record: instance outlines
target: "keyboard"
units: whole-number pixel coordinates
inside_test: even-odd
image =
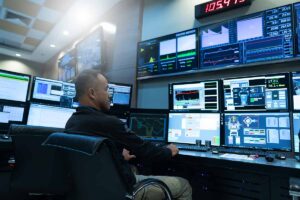
[[[269,151],[259,150],[255,150],[243,149],[229,148],[219,147],[218,149],[219,153],[230,153],[234,154],[249,155],[254,155],[265,156],[269,154],[279,153],[279,152]],[[284,155],[288,153],[286,153],[280,152],[280,154],[284,154]]]
[[[188,145],[183,144],[176,144],[177,148],[181,150],[185,150],[196,151],[206,152],[210,150],[210,148],[205,146]]]

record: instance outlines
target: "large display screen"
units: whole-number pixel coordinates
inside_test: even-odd
[[[29,89],[30,77],[29,75],[21,74],[10,72],[0,70],[0,100],[12,101],[25,102],[27,101],[28,89]]]
[[[293,83],[292,82],[293,89],[292,87],[293,100],[294,110],[300,110],[300,72],[295,72],[293,73],[292,74],[292,81]]]
[[[178,83],[170,84],[169,89],[169,99],[170,109],[173,110],[219,110],[219,102],[218,95],[219,97],[218,86],[218,81],[198,81],[200,82],[186,83]]]
[[[76,45],[77,59],[77,65],[78,73],[86,69],[98,68],[103,64],[102,55],[102,42],[103,44],[102,37],[102,29],[98,29],[92,33],[85,38]]]
[[[152,113],[148,113],[144,112],[146,113],[131,113],[130,116],[130,129],[136,133],[136,134],[144,139],[149,140],[162,141],[166,141],[167,129],[167,121],[168,115],[166,114],[162,114],[156,113],[158,114]]]
[[[294,6],[294,11],[295,15],[294,13],[295,21],[295,27],[296,31],[295,31],[297,35],[296,38],[296,55],[299,56],[300,56],[300,3],[295,3]]]
[[[54,80],[35,77],[34,80],[33,88],[32,93],[32,97],[33,101],[43,101],[52,102],[58,105],[60,105],[64,107],[74,107],[75,101],[74,103],[74,99],[76,95],[75,85],[74,83],[70,83]]]
[[[169,115],[168,138],[168,142],[177,143],[196,144],[197,140],[201,140],[202,145],[204,145],[206,141],[211,141],[211,145],[216,146],[220,146],[220,114],[214,113],[170,113]]]
[[[224,107],[225,111],[253,110],[288,110],[288,95],[289,81],[288,74],[283,74],[279,75],[272,75],[262,76],[243,78],[229,79],[223,80],[224,98]]]
[[[293,116],[294,133],[294,152],[299,153],[300,153],[299,148],[299,144],[300,140],[299,142],[300,132],[300,113],[294,113]]]
[[[198,65],[197,36],[197,29],[190,30],[154,39],[141,42],[138,45],[138,60],[137,62],[138,68],[137,72],[139,77],[170,73],[190,70],[194,69],[198,69]]]
[[[211,69],[242,64],[267,61],[290,58],[294,56],[293,28],[292,5],[287,5],[285,6],[279,7],[239,18],[216,24],[206,26],[200,28],[200,69]]]
[[[225,145],[233,147],[240,147],[253,148],[266,149],[291,150],[291,136],[290,117],[289,113],[226,113],[224,121],[225,121]]]
[[[72,50],[63,55],[64,56],[60,58],[58,62],[59,80],[62,81],[69,81],[73,79],[76,75],[76,53],[75,49]]]

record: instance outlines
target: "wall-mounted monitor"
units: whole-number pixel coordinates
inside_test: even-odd
[[[296,49],[296,56],[300,56],[300,4],[299,2],[294,4],[294,17],[295,21],[294,23],[296,36],[295,37],[296,39],[295,41],[296,45],[295,43]]]
[[[293,24],[292,5],[286,5],[253,14],[211,25],[205,26],[200,28],[200,69],[212,69],[229,66],[258,62],[271,61],[271,60],[291,58],[294,56],[294,37]]]
[[[211,141],[211,145],[216,146],[220,145],[220,113],[170,113],[168,121],[169,126],[168,127],[168,142],[174,143],[191,144],[196,144],[196,140],[201,140],[202,145],[204,145],[206,141]]]
[[[103,63],[103,47],[102,49],[103,43],[103,35],[101,27],[87,36],[81,41],[76,45],[77,59],[77,69],[78,73],[86,69],[99,68]]]
[[[252,148],[265,149],[269,149],[289,151],[291,150],[291,134],[290,117],[289,113],[225,113],[225,146],[236,147]]]
[[[270,75],[260,76],[241,78],[227,79],[223,80],[224,102],[224,110],[227,111],[268,110],[288,110],[289,102],[288,94],[289,86],[289,74],[279,74],[277,75]]]
[[[142,109],[138,109],[136,110],[132,110],[130,114],[129,123],[130,129],[134,132],[139,136],[146,140],[148,140],[166,142],[167,130],[167,125],[168,127],[167,121],[168,117],[167,110],[156,110]]]
[[[169,85],[169,106],[170,110],[199,110],[208,111],[210,110],[215,111],[219,110],[219,82],[214,80],[210,81],[203,81],[184,83],[175,83]]]
[[[76,95],[75,85],[74,83],[70,83],[54,80],[41,78],[39,77],[34,77],[32,92],[32,96],[31,97],[32,101],[40,102],[45,103],[50,103],[64,107],[76,107],[77,103],[74,100],[74,99]]]
[[[196,69],[198,69],[198,64],[197,37],[198,33],[197,29],[194,29],[172,34],[158,38],[141,42],[138,45],[137,69],[138,77],[150,76],[155,75],[186,71]]]
[[[65,126],[68,120],[75,111],[75,109],[52,106],[48,105],[38,104],[31,103],[28,116],[27,125],[38,126],[50,127],[61,128],[65,128]]]
[[[113,83],[109,83],[108,86],[108,90],[110,99],[110,103],[111,109],[122,108],[130,108],[131,102],[132,89],[132,85],[127,84]]]
[[[23,74],[0,70],[0,100],[9,101],[26,102],[28,93],[31,77],[32,76]]]
[[[58,78],[59,76],[58,80],[67,82],[75,78],[76,74],[76,51],[74,48],[63,55],[58,61],[58,71],[59,73]]]

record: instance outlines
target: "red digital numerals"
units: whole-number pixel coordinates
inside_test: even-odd
[[[205,13],[207,13],[222,9],[228,7],[229,7],[242,3],[243,3],[247,0],[219,0],[211,3],[207,3],[205,11]]]

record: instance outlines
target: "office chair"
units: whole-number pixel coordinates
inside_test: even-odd
[[[62,158],[58,151],[46,148],[41,145],[50,134],[59,131],[63,129],[41,127],[20,125],[10,125],[9,134],[12,138],[15,152],[15,167],[12,173],[10,184],[11,190],[26,194],[30,196],[43,196],[64,195],[68,189],[68,184]]]
[[[135,177],[126,161],[122,157],[111,140],[101,137],[83,135],[67,133],[53,133],[46,140],[43,145],[56,148],[64,151],[71,175],[72,188],[68,199],[77,200],[109,200],[130,199],[134,199],[139,191],[150,185],[154,185],[160,187],[164,192],[166,199],[171,200],[171,194],[167,186],[161,181],[154,179],[148,179],[135,185]]]

